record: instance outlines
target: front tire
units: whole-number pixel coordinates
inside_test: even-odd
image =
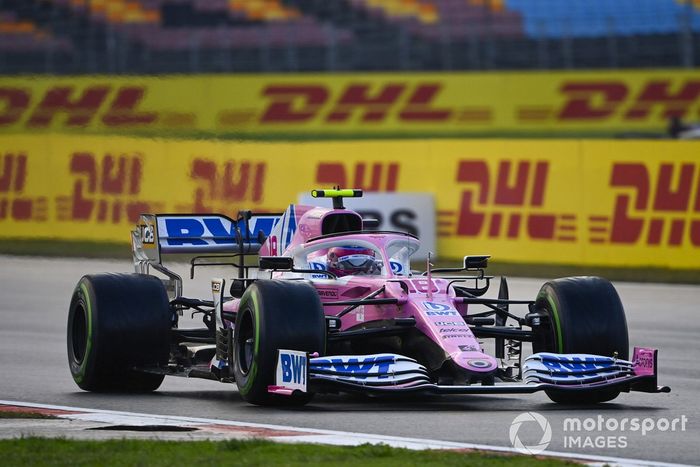
[[[247,288],[241,299],[237,315],[234,338],[234,374],[239,393],[245,401],[258,405],[304,405],[312,399],[313,393],[296,393],[291,396],[282,396],[268,393],[268,386],[274,384],[275,379],[278,349],[305,351],[310,353],[317,352],[321,355],[325,354],[326,340],[326,328],[324,312],[318,294],[312,285],[301,281],[257,280]]]
[[[616,290],[608,280],[597,277],[572,277],[549,281],[543,285],[536,299],[535,308],[545,312],[548,323],[536,331],[536,338],[533,344],[533,352],[582,353],[609,356],[627,360],[629,356],[628,332],[624,309]],[[589,391],[566,391],[549,389],[545,391],[551,400],[558,403],[573,404],[590,404],[608,401],[617,397],[621,390],[614,388],[608,388]]]
[[[158,388],[165,377],[160,374],[137,372],[133,368],[139,366],[166,366],[169,357],[171,320],[168,297],[162,282],[156,277],[139,274],[99,274],[83,276],[76,286],[70,303],[67,330],[67,348],[70,371],[75,382],[82,390],[100,392],[150,392]]]

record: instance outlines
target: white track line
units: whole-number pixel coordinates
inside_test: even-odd
[[[159,425],[187,426],[204,428],[227,427],[249,428],[260,430],[259,437],[281,442],[341,445],[382,444],[394,447],[416,450],[436,449],[453,450],[471,450],[490,451],[511,454],[521,454],[515,448],[491,445],[453,442],[448,441],[400,437],[278,425],[191,417],[147,414],[34,403],[0,400],[1,405],[80,413],[56,414],[59,418],[132,426]],[[647,466],[670,467],[687,467],[686,465],[645,460],[549,451],[537,455],[584,462],[589,465],[611,465],[629,467]],[[289,435],[290,431],[296,434]]]

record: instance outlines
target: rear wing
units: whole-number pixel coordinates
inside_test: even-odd
[[[162,256],[170,254],[185,254],[195,257],[191,262],[194,269],[196,257],[226,256],[236,256],[257,254],[265,240],[280,219],[282,214],[254,214],[249,211],[242,211],[236,220],[220,214],[142,214],[137,225],[131,233],[133,259],[136,272],[148,274],[150,266],[174,280],[175,295],[180,296],[182,280],[180,276],[162,266]]]

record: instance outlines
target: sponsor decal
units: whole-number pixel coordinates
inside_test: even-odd
[[[631,122],[645,121],[655,116],[658,110],[662,120],[677,117],[681,118],[687,115],[700,99],[700,79],[685,79],[677,80],[664,78],[645,81],[636,89],[623,80],[590,81],[584,80],[566,81],[562,83],[560,90],[565,100],[556,117],[562,121],[584,121],[601,122],[615,118]]]
[[[469,329],[466,325],[460,327],[444,328],[439,329],[439,333],[443,334],[446,333],[455,333],[464,332]]]
[[[114,79],[93,77],[38,78],[30,81],[11,78],[0,79],[0,130],[12,131],[65,130],[69,129],[115,131],[146,129],[199,130],[211,132],[238,130],[249,132],[334,132],[352,130],[370,132],[389,130],[409,134],[419,129],[437,132],[536,129],[589,131],[658,128],[672,117],[692,120],[700,102],[700,79],[694,71],[656,70],[652,72],[596,72],[578,76],[571,73],[504,73],[494,80],[492,74],[469,73],[445,74],[384,74],[357,79],[354,75],[309,76],[293,79],[271,75],[161,77],[156,80],[142,76]],[[354,186],[344,182],[328,181],[329,185]],[[505,92],[517,86],[519,93]],[[186,86],[188,93],[180,92]]]
[[[195,216],[180,215],[176,216],[158,216],[158,226],[161,245],[175,248],[179,247],[225,245],[236,245],[236,224],[232,220],[222,216]],[[279,218],[275,216],[262,216],[251,219],[250,226],[251,230],[267,235]],[[257,236],[249,232],[247,238],[251,238],[251,243],[257,243]],[[245,231],[245,223],[241,220],[239,228]]]
[[[20,152],[18,153],[7,153],[0,157],[0,221],[8,220],[31,223],[42,223],[47,221],[48,215],[48,205],[46,196],[29,196],[25,193],[28,176],[27,154]]]
[[[653,352],[639,352],[635,361],[635,365],[647,369],[654,369],[654,363]]]
[[[495,168],[485,159],[457,161],[457,183],[465,187],[462,191],[457,211],[439,211],[440,236],[477,237],[486,236],[487,238],[543,240],[562,242],[573,242],[577,240],[576,233],[577,217],[575,212],[555,213],[544,209],[550,166],[549,161],[525,161],[500,160]]]
[[[181,216],[158,218],[161,241],[165,238],[166,245],[171,246],[200,245],[204,246],[212,244],[228,244],[233,245],[235,242],[235,224],[228,219],[220,217],[207,217],[199,216],[195,217]]]
[[[357,377],[368,376],[369,373],[377,373],[379,378],[387,378],[394,360],[384,357],[376,356],[362,357],[357,357],[334,358],[322,359],[316,358],[312,361],[314,366],[328,366],[338,372],[349,373]]]
[[[279,253],[278,246],[277,236],[271,234],[268,238],[268,243],[270,248],[270,252],[272,256],[278,256]]]
[[[155,243],[155,239],[154,226],[150,224],[139,224],[140,232],[140,236],[141,240],[144,245],[152,245]]]
[[[323,298],[331,298],[333,299],[338,298],[338,291],[335,289],[321,288],[317,288],[317,292],[320,297]]]
[[[423,303],[422,301],[424,308],[425,308],[430,311],[434,311],[444,312],[452,309],[450,305],[433,302],[428,301],[424,301]]]
[[[428,316],[443,316],[441,317],[450,316],[459,316],[459,312],[452,310],[448,310],[450,311],[430,311],[426,312],[427,317]]]
[[[433,323],[433,324],[437,326],[458,326],[462,327],[466,324],[462,321],[437,321]]]
[[[294,390],[299,390],[306,393],[307,381],[307,357],[306,352],[286,350],[279,350],[276,377],[276,384]]]
[[[561,372],[573,372],[584,369],[586,370],[601,369],[609,369],[612,362],[604,363],[596,362],[596,358],[592,357],[558,357],[557,360],[542,359],[542,364],[549,369],[558,373]]]
[[[389,261],[390,267],[392,272],[396,275],[402,275],[404,272],[404,266],[400,263],[396,261]]]
[[[138,222],[140,214],[145,213],[162,212],[166,209],[163,201],[149,200],[142,194],[144,182],[143,178],[144,156],[138,153],[121,154],[117,155],[109,153],[102,155],[87,151],[72,152],[69,159],[67,175],[72,182],[71,194],[55,196],[55,207],[57,220],[61,222],[89,222],[97,224],[120,224],[124,222],[131,224]]]
[[[404,83],[399,82],[378,84],[354,83],[347,83],[338,96],[333,96],[330,88],[323,84],[283,84],[267,85],[261,93],[269,101],[259,121],[263,124],[276,124],[283,123],[300,124],[319,118],[334,126],[350,121],[354,115],[359,115],[359,122],[366,124],[380,122],[386,119],[390,112],[395,113],[398,120],[405,122],[438,122],[448,120],[452,110],[432,107],[434,100],[443,86],[441,83]]]
[[[665,246],[676,247],[689,244],[695,247],[700,247],[700,163],[669,161],[660,163],[638,162],[615,162],[612,166],[609,181],[609,187],[615,194],[612,211],[607,213],[596,213],[589,216],[589,242],[596,244],[635,245],[640,244],[656,247]]]
[[[609,209],[601,212],[599,204],[586,215],[572,211],[554,211],[546,208],[551,182],[552,161],[530,160],[502,160],[495,164],[483,159],[457,161],[457,181],[465,186],[460,196],[458,210],[438,210],[439,237],[461,237],[514,240],[541,241],[596,245],[645,245],[653,247],[700,247],[700,165],[694,161],[625,162],[613,161],[611,165],[601,167],[609,173],[601,189],[613,195],[611,202],[603,204]]]
[[[459,345],[458,347],[460,351],[465,352],[475,351],[479,351],[481,350],[477,347],[479,346],[471,345]]]
[[[175,206],[176,212],[211,213],[224,212],[232,212],[232,206],[238,206],[242,209],[261,203],[268,169],[267,162],[255,162],[246,160],[230,159],[220,163],[216,160],[202,157],[193,159],[189,169],[189,176],[191,181],[195,186],[192,197],[193,202]],[[257,230],[252,229],[253,234],[257,236]],[[269,234],[270,227],[263,230]]]
[[[444,334],[446,335],[442,335],[442,339],[453,339],[468,338],[473,337],[472,335],[468,334]]]
[[[44,91],[23,87],[19,88],[0,85],[0,101],[7,106],[0,116],[0,127],[7,126],[23,121],[25,129],[42,129],[57,126],[68,128],[83,128],[100,124],[106,127],[117,128],[152,125],[159,118],[156,112],[139,110],[139,105],[147,89],[144,85],[113,86],[105,83],[92,83],[82,87],[77,85],[51,85]]]
[[[313,270],[323,271],[327,270],[327,268],[325,264],[316,262],[309,262],[309,268]],[[314,279],[327,279],[330,277],[324,274],[313,274],[310,276]],[[337,291],[335,296],[336,298],[337,296]]]

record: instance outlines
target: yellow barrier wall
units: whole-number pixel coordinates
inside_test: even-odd
[[[434,192],[438,212],[439,254],[444,257],[489,253],[500,259],[512,261],[622,266],[666,266],[676,268],[700,267],[700,154],[697,143],[672,141],[465,140],[328,142],[292,144],[173,141],[115,137],[41,135],[0,136],[0,238],[20,237],[128,241],[130,228],[141,212],[222,212],[234,216],[239,209],[279,212],[301,192],[316,187],[339,185],[375,191]]]
[[[94,132],[139,131],[186,131],[242,133],[401,133],[409,135],[418,131],[439,135],[475,132],[606,132],[664,130],[673,115],[692,121],[700,119],[700,72],[696,70],[615,71],[611,72],[451,73],[243,75],[216,75],[149,77],[0,77],[0,132],[88,130]]]

